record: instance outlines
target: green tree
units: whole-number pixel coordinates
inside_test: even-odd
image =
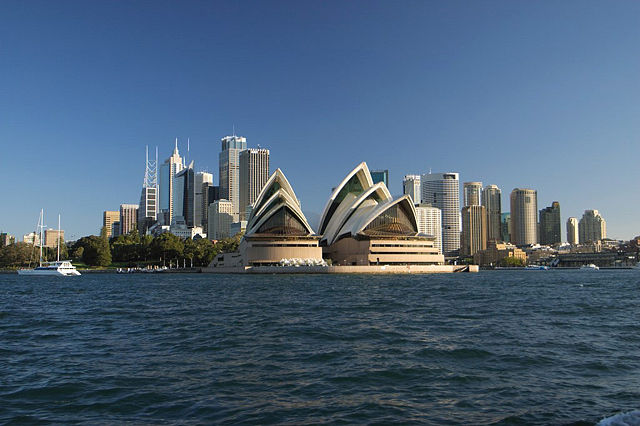
[[[121,262],[126,262],[133,263],[139,259],[141,238],[137,231],[133,230],[128,233],[117,237],[111,241],[111,252],[114,261]]]
[[[517,258],[513,257],[505,257],[499,261],[499,265],[503,267],[521,267],[525,266],[526,262],[524,259]]]
[[[159,236],[154,238],[150,245],[151,256],[156,259],[171,260],[181,258],[183,257],[184,243],[180,238],[170,233],[164,233]]]
[[[109,266],[112,261],[110,249],[104,228],[101,232],[101,236],[89,236],[81,238],[73,248],[76,252],[82,247],[82,261],[88,265],[93,266]]]

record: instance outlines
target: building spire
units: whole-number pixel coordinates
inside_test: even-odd
[[[175,146],[173,154],[175,155],[179,155],[178,148],[178,139],[176,136],[175,141]]]

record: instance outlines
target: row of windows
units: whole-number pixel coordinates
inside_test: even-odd
[[[311,243],[307,244],[252,244],[251,247],[318,247],[318,245],[316,244]]]

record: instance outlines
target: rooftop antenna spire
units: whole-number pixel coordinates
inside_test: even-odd
[[[235,124],[232,125],[233,129],[233,136],[235,139],[236,135],[235,128]]]
[[[157,157],[158,159],[157,146],[156,149],[156,155],[155,159],[150,160],[148,152],[148,144],[146,147],[146,153],[145,172],[143,186],[145,188],[153,188],[157,187]]]

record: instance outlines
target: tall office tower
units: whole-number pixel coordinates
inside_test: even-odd
[[[246,149],[239,154],[239,213],[240,221],[247,220],[245,212],[248,206],[254,203],[270,176],[269,171],[269,149]]]
[[[474,205],[481,205],[482,182],[465,182],[463,185],[463,197],[464,207]]]
[[[201,226],[204,230],[205,228],[206,217],[205,198],[209,195],[204,192],[208,190],[208,186],[213,184],[213,176],[211,173],[203,172],[198,172],[195,174],[194,193],[194,226]]]
[[[461,247],[460,251],[462,256],[473,256],[476,252],[487,248],[487,217],[485,207],[480,205],[470,205],[462,208],[462,228]]]
[[[162,221],[168,226],[173,218],[173,206],[174,178],[178,172],[184,169],[185,166],[183,158],[179,155],[177,138],[176,138],[174,150],[171,157],[170,157],[164,162],[160,168],[160,194],[159,198],[160,204],[160,211],[163,215]]]
[[[501,233],[502,241],[507,242],[511,242],[511,217],[510,212],[506,212],[501,214]]]
[[[537,203],[537,190],[516,188],[511,193],[510,199],[511,209],[511,242],[518,246],[523,246],[538,243],[537,232],[537,218],[538,214]]]
[[[482,190],[482,205],[485,207],[487,216],[487,241],[505,241],[502,235],[501,218],[502,213],[501,210],[501,191],[497,185],[489,185]]]
[[[443,250],[445,257],[450,257],[457,256],[460,248],[460,208],[459,185],[459,173],[442,173],[421,175],[421,183],[422,203],[426,203],[431,205],[440,209],[442,214],[442,240]]]
[[[119,220],[117,221],[112,223],[112,227],[111,232],[112,237],[115,238],[121,235],[120,226],[120,222]]]
[[[156,222],[158,213],[158,192],[157,169],[158,150],[156,149],[155,159],[149,159],[148,146],[146,148],[146,160],[145,173],[139,205],[138,216],[138,230],[142,235],[146,234],[147,230]]]
[[[606,238],[606,223],[603,217],[599,214],[598,210],[586,210],[579,222],[579,240],[580,244],[591,242],[595,242]]]
[[[409,195],[412,199],[414,204],[421,204],[421,182],[420,175],[406,175],[403,179],[403,195]]]
[[[574,217],[569,217],[566,224],[567,234],[567,241],[569,244],[576,245],[579,243],[579,233],[578,229],[579,229],[578,219]]]
[[[240,152],[246,149],[246,138],[234,135],[232,136],[226,136],[221,139],[222,146],[222,150],[219,155],[219,176],[220,198],[230,201],[233,206],[234,221],[237,221],[239,214],[239,158]]]
[[[195,217],[195,203],[194,201],[195,193],[194,189],[195,185],[195,174],[193,168],[193,160],[188,166],[176,174],[174,178],[173,191],[173,207],[174,215],[171,223],[173,224],[177,218],[183,218],[186,225],[188,228],[194,227]]]
[[[389,173],[388,169],[384,169],[386,170],[372,170],[370,173],[374,184],[381,182],[383,182],[388,189],[389,187]]]
[[[540,243],[544,245],[552,245],[562,243],[561,231],[560,206],[559,202],[555,201],[549,206],[539,211],[539,219]]]
[[[435,237],[435,246],[438,250],[438,254],[442,254],[442,221],[441,210],[435,207],[433,207],[427,204],[419,204],[415,207],[418,229],[419,233]]]
[[[44,237],[44,246],[50,248],[57,248],[59,240],[63,245],[64,241],[64,230],[50,229],[46,229]]]
[[[137,230],[137,224],[138,210],[139,206],[135,204],[120,204],[120,225],[119,234],[124,235],[128,233],[133,230]]]
[[[103,220],[102,225],[106,232],[107,238],[111,238],[113,235],[112,231],[112,227],[113,223],[118,222],[120,217],[120,211],[103,211]]]
[[[202,226],[204,230],[208,230],[208,219],[209,205],[216,200],[220,199],[219,192],[219,186],[215,186],[211,183],[207,182],[203,184],[203,203],[202,207],[203,215]]]
[[[208,218],[208,230],[207,235],[209,240],[217,240],[229,237],[230,231],[230,227],[233,222],[233,206],[231,202],[227,200],[221,199],[213,202],[209,207]]]

